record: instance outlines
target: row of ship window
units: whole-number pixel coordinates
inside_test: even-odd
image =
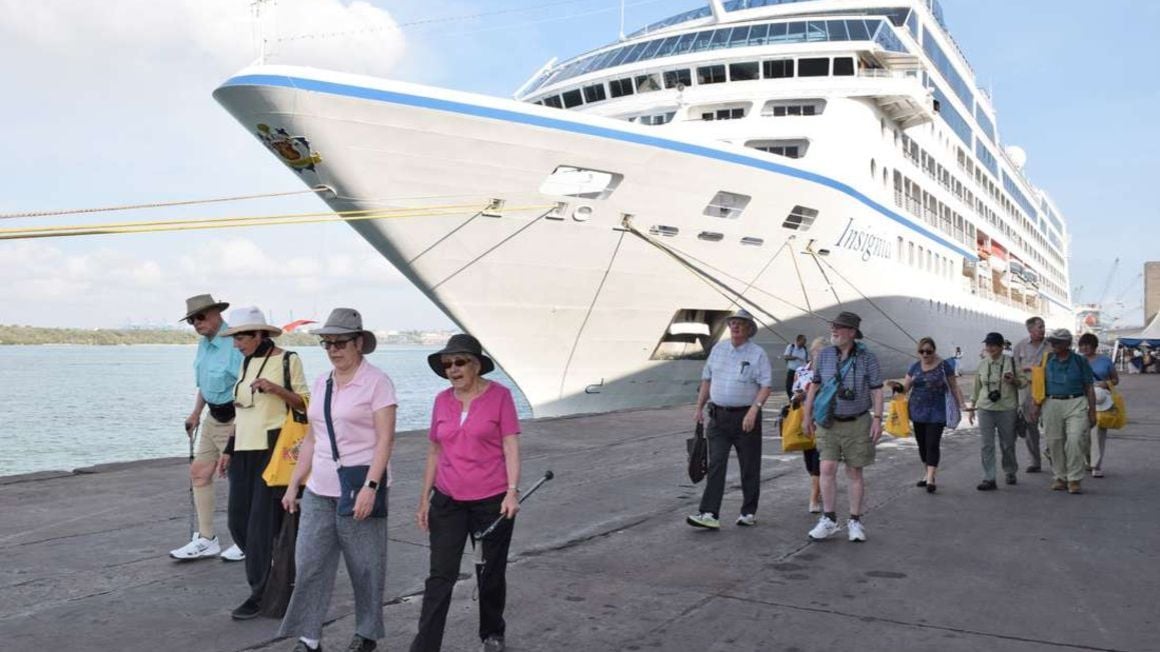
[[[781,59],[700,66],[694,69],[687,68],[650,73],[610,80],[589,85],[540,98],[533,103],[556,108],[570,108],[604,101],[608,99],[669,89],[680,89],[693,85],[695,72],[696,85],[707,85],[719,83],[802,77],[856,76],[854,57],[804,57],[796,59]]]

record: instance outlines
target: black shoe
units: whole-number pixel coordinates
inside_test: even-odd
[[[927,483],[925,479],[916,482],[915,486],[918,487],[926,487]]]
[[[1026,468],[1025,471],[1027,473],[1040,473],[1042,468],[1038,465],[1034,465]]]
[[[975,487],[980,491],[992,491],[997,489],[997,483],[993,480],[985,480]]]
[[[937,488],[935,483],[926,483],[926,489],[927,493],[935,493]]]
[[[258,616],[260,611],[260,606],[258,602],[252,598],[249,598],[231,612],[231,617],[236,620],[247,620],[252,619]]]
[[[1006,475],[1006,484],[1011,485],[1017,485],[1017,480],[1015,473],[1010,473]]]
[[[346,652],[370,652],[376,649],[377,645],[376,641],[364,638],[355,634]]]

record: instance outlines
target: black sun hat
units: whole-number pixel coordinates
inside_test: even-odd
[[[428,356],[429,367],[440,377],[447,378],[447,373],[442,364],[441,357],[445,355],[466,354],[475,357],[480,363],[480,375],[484,375],[494,370],[495,365],[491,358],[483,354],[480,342],[474,337],[468,334],[460,333],[452,336],[442,350],[433,353]]]

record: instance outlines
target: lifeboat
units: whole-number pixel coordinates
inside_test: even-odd
[[[1008,268],[1008,251],[996,242],[991,241],[991,254],[990,259],[992,270],[999,272],[1006,272]]]

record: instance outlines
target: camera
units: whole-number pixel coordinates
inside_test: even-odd
[[[856,396],[855,391],[851,388],[843,387],[838,390],[837,394],[840,400],[850,401],[854,400]]]
[[[993,403],[997,403],[1001,398],[1001,394],[1000,390],[996,389],[994,390],[990,390],[987,395],[989,400]]]

